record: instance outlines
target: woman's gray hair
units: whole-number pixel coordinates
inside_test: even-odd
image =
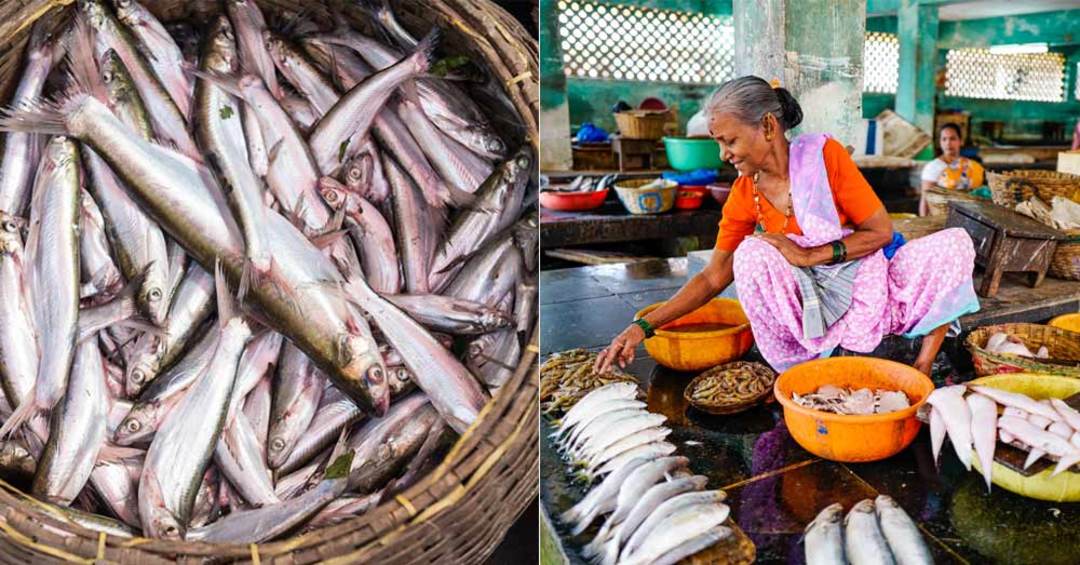
[[[773,88],[770,83],[757,76],[743,76],[724,83],[713,92],[705,106],[707,116],[719,112],[731,112],[745,123],[751,125],[759,125],[764,115],[772,112],[784,130],[792,129],[801,123],[803,115],[801,108],[790,92],[783,88]]]

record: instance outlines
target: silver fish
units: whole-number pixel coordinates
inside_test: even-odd
[[[971,424],[971,413],[963,397],[966,387],[962,385],[955,385],[936,389],[928,396],[927,403],[938,409],[944,421],[949,438],[960,461],[967,469],[971,469],[972,449]]]
[[[256,110],[250,105],[241,103],[241,117],[246,141],[249,160],[253,171],[260,178],[265,178],[269,171],[269,156]]]
[[[673,444],[665,441],[654,441],[631,448],[616,456],[594,470],[586,470],[584,476],[586,480],[591,481],[598,477],[603,477],[617,470],[629,460],[640,457],[659,457],[671,455],[675,453],[677,449]]]
[[[30,229],[26,244],[26,278],[29,292],[27,296],[33,327],[37,328],[38,344],[36,351],[49,353],[41,356],[34,388],[33,399],[21,403],[0,429],[0,437],[5,437],[19,426],[52,409],[65,393],[74,354],[79,306],[79,227],[81,175],[77,145],[68,138],[60,136],[51,139],[45,149],[37,174],[31,206]],[[43,439],[44,422],[33,422],[34,432]]]
[[[971,416],[971,433],[975,450],[988,490],[991,488],[991,477],[993,458],[997,440],[997,404],[987,397],[978,393],[967,395],[966,400]],[[881,498],[877,500],[879,515],[881,512]]]
[[[275,97],[282,96],[282,90],[277,81],[274,64],[271,56],[266,47],[264,38],[268,28],[264,17],[257,4],[252,0],[228,0],[225,4],[229,16],[236,31],[237,41],[239,46],[242,66],[257,73]]]
[[[487,333],[511,326],[511,321],[508,314],[479,303],[440,295],[422,294],[384,294],[384,298],[392,303],[429,329],[457,335],[471,335]]]
[[[1061,421],[1062,417],[1053,407],[1042,404],[1024,395],[990,387],[984,386],[971,386],[972,390],[988,397],[996,402],[1005,406],[1017,408],[1026,411],[1031,414],[1039,415],[1052,421]]]
[[[521,344],[517,332],[512,328],[508,328],[483,335],[469,344],[466,366],[489,388],[500,387],[512,377],[521,356]]]
[[[605,449],[580,462],[589,471],[595,470],[608,461],[617,457],[628,451],[643,445],[664,440],[671,433],[671,429],[663,426],[659,426],[643,430],[621,439],[610,445]]]
[[[109,409],[105,381],[104,363],[96,341],[90,340],[79,346],[73,362],[66,395],[53,414],[48,442],[39,462],[33,486],[34,494],[52,503],[67,506],[74,500],[89,479],[99,451],[106,438],[106,420]]]
[[[38,151],[39,144],[34,134],[23,132],[10,132],[5,137],[0,165],[0,211],[13,216],[24,217],[31,198],[32,176],[39,158]],[[49,36],[44,20],[39,20],[31,29],[29,41],[25,53],[25,66],[10,103],[13,107],[23,106],[40,98],[46,78],[52,69],[57,56],[63,54],[63,42],[55,40]]]
[[[479,251],[463,265],[457,275],[444,289],[438,285],[432,286],[432,291],[448,295],[492,305],[496,304],[515,289],[522,276],[523,262],[520,253],[514,245],[512,238],[506,237],[493,241]]]
[[[316,124],[309,137],[311,151],[323,174],[332,175],[341,165],[342,144],[358,134],[362,136],[371,126],[378,111],[401,83],[427,71],[432,53],[438,39],[438,33],[432,33],[422,41],[414,53],[397,64],[377,73],[350,89]]]
[[[152,13],[135,0],[115,0],[116,11],[118,20],[127,27],[138,40],[145,52],[153,55],[147,59],[159,80],[185,118],[189,118],[191,114],[193,86],[184,73],[184,58],[179,46],[162,24]]]
[[[376,294],[360,279],[354,279],[345,285],[349,295],[372,319],[395,350],[401,353],[406,366],[411,370],[420,389],[425,392],[439,413],[456,432],[462,433],[475,421],[488,398],[472,374],[446,349],[413,319]]]
[[[424,294],[430,292],[429,277],[429,266],[433,256],[434,242],[429,230],[424,227],[424,219],[429,213],[426,203],[421,199],[418,191],[412,182],[392,159],[383,154],[384,165],[393,194],[394,216],[395,228],[393,232],[397,240],[396,248],[400,256],[406,291],[413,293]]]
[[[619,556],[619,563],[631,557],[655,534],[663,535],[665,530],[664,525],[670,524],[673,519],[681,522],[688,516],[694,516],[701,508],[711,508],[707,511],[715,517],[724,516],[720,521],[724,520],[729,511],[726,505],[721,504],[726,498],[726,494],[721,490],[687,492],[669,499],[658,506],[627,540]]]
[[[843,506],[838,503],[833,503],[822,510],[806,528],[804,535],[804,554],[807,565],[843,565],[847,563],[844,552],[843,529],[842,523],[843,515]]]
[[[101,331],[115,324],[125,323],[137,313],[137,292],[141,279],[137,278],[127,285],[108,302],[80,310],[76,339],[79,344],[92,337]]]
[[[80,262],[81,280],[84,284],[80,295],[84,297],[100,294],[113,294],[119,291],[123,284],[120,272],[113,260],[105,229],[105,222],[98,207],[89,194],[85,190],[81,192],[80,241]]]
[[[256,506],[261,506],[281,502],[275,493],[270,470],[267,466],[264,453],[253,428],[245,415],[241,411],[233,416],[231,421],[224,429],[214,451],[214,460],[223,475],[247,503]]]
[[[608,412],[627,409],[645,409],[646,403],[638,400],[633,397],[614,396],[610,399],[598,405],[591,411],[580,411],[572,409],[566,413],[562,419],[558,421],[557,431],[550,436],[558,441],[580,425],[586,425],[594,419]],[[601,389],[595,389],[594,392]]]
[[[446,135],[435,126],[421,108],[414,86],[406,85],[403,91],[407,93],[396,108],[399,115],[408,127],[431,164],[448,183],[459,191],[470,194],[476,192],[493,170],[493,165]]]
[[[639,561],[635,560],[630,562],[646,562],[652,565],[673,565],[708,548],[733,535],[733,529],[723,526],[716,526],[683,541],[670,543],[658,557],[643,557],[646,561]]]
[[[109,48],[115,51],[130,74],[149,115],[158,138],[177,148],[186,156],[197,160],[201,154],[188,130],[185,117],[155,73],[147,59],[140,50],[136,39],[116,18],[109,8],[100,0],[79,0],[79,10],[85,21],[96,33],[95,49],[91,52],[78,53],[82,49],[73,49],[80,56],[90,56],[101,57]],[[76,37],[83,32],[76,31]]]
[[[929,549],[917,526],[903,509],[890,497],[886,495],[879,495],[875,500],[874,505],[881,528],[896,561],[898,565],[932,565],[934,562]]]
[[[662,457],[636,467],[626,476],[619,486],[618,494],[598,501],[578,520],[572,531],[575,536],[581,533],[599,516],[608,512],[616,511],[621,502],[625,507],[630,497],[623,492],[634,491],[636,497],[645,486],[650,486],[654,484],[667,473],[671,473],[686,466],[689,460],[684,457]],[[628,506],[624,512],[630,511]]]
[[[586,494],[579,502],[559,516],[559,520],[565,524],[576,523],[592,512],[593,507],[616,496],[622,483],[637,467],[647,464],[652,459],[644,458],[638,458],[628,462],[616,472],[610,475]]]
[[[712,530],[726,521],[729,515],[729,509],[726,505],[714,502],[688,506],[676,510],[647,530],[641,528],[638,532],[647,532],[633,551],[624,556],[620,556],[620,562],[642,565],[656,562],[671,563],[669,554],[682,548],[687,542],[692,542],[692,546],[698,550],[703,548],[695,540],[703,534]],[[713,543],[725,535],[721,535],[716,538],[707,538]],[[726,534],[730,536],[730,529],[724,528]]]
[[[19,224],[13,216],[0,212],[0,327],[5,328],[0,333],[0,380],[6,400],[14,406],[31,403],[38,371],[39,362],[35,331],[29,304],[29,288],[25,285],[24,270],[26,266]]]
[[[26,478],[32,478],[36,472],[37,466],[37,460],[22,443],[12,440],[0,441],[0,468],[6,476],[22,476]]]
[[[314,516],[307,525],[305,529],[315,529],[337,524],[354,517],[363,514],[377,506],[381,500],[384,492],[380,491],[366,496],[344,496],[331,502]]]
[[[271,412],[268,440],[269,466],[274,469],[281,467],[288,459],[293,448],[308,428],[318,409],[327,381],[326,376],[316,368],[305,354],[291,344],[285,346],[274,381],[274,394]]]
[[[846,557],[852,565],[868,565],[872,564],[891,565],[896,563],[889,546],[879,526],[875,511],[874,500],[867,499],[859,502],[850,511],[844,520],[845,528],[844,537]]]
[[[304,466],[336,440],[343,428],[354,423],[363,417],[363,413],[355,403],[335,388],[331,388],[323,393],[322,402],[306,432],[301,437],[285,463],[276,469],[278,475],[288,474]]]
[[[349,489],[360,494],[367,494],[373,492],[399,474],[417,453],[433,428],[440,420],[438,414],[430,405],[425,395],[417,393],[398,401],[385,417],[370,420],[354,433],[346,445],[356,453],[349,477]]]
[[[244,401],[243,412],[247,418],[264,452],[264,459],[266,459],[270,413],[272,398],[271,388],[272,376],[268,374],[263,376],[252,391]]]
[[[610,517],[585,550],[585,556],[601,555],[602,561],[614,561],[623,542],[630,538],[645,519],[661,504],[667,500],[687,492],[701,490],[707,483],[707,477],[695,475],[676,478],[658,483],[647,490],[633,506],[623,520],[617,521]]]
[[[382,294],[395,294],[401,291],[401,276],[393,231],[379,210],[361,196],[348,191],[338,182],[328,177],[324,177],[319,181],[320,193],[329,206],[335,210],[344,209],[346,221],[360,254],[361,263],[365,278],[374,290]]]
[[[216,273],[220,339],[209,366],[176,407],[172,415],[157,432],[147,454],[139,486],[139,508],[144,531],[153,538],[182,539],[190,523],[199,485],[225,424],[230,397],[237,374],[238,365],[244,347],[251,336],[251,330],[243,318],[235,314],[220,265]]]
[[[214,292],[213,277],[198,265],[190,265],[173,295],[167,318],[166,331],[164,335],[148,332],[139,337],[128,359],[125,374],[125,387],[129,396],[136,396],[150,383],[155,380],[163,368],[169,367],[192,341],[198,328],[209,318],[214,308]]]
[[[105,505],[113,514],[117,518],[129,526],[136,528],[141,528],[138,512],[138,498],[137,494],[138,480],[141,473],[144,456],[111,461],[98,461],[90,476],[90,483]]]
[[[316,487],[290,500],[267,506],[258,509],[235,512],[203,528],[190,531],[188,540],[221,543],[238,543],[253,544],[273,539],[289,531],[308,520],[325,506],[345,492],[348,483],[347,475],[353,456],[348,452],[335,460],[327,469],[325,477]]]

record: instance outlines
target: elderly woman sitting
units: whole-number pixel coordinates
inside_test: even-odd
[[[865,354],[874,350],[885,335],[894,334],[924,338],[914,366],[928,375],[949,326],[956,318],[979,309],[972,282],[974,251],[970,237],[961,229],[947,229],[906,244],[888,258],[884,250],[894,239],[891,221],[886,210],[841,144],[824,134],[802,134],[789,141],[784,133],[800,123],[803,111],[790,93],[757,77],[745,76],[722,84],[707,103],[711,135],[721,143],[724,158],[740,172],[723,209],[716,246],[709,265],[662,306],[626,328],[599,357],[596,368],[606,370],[614,361],[624,366],[633,359],[635,347],[655,329],[703,305],[734,281],[761,355],[779,372],[810,359],[828,356],[837,347]]]

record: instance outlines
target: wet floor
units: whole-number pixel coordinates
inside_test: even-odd
[[[998,488],[988,494],[980,474],[965,471],[949,447],[944,447],[939,468],[933,464],[926,427],[911,446],[887,460],[865,464],[842,464],[819,459],[799,447],[787,432],[779,406],[775,403],[730,416],[710,416],[687,406],[681,393],[693,375],[660,368],[639,348],[639,358],[627,369],[640,379],[651,411],[666,415],[674,432],[668,438],[690,462],[691,471],[708,476],[708,488],[725,488],[734,520],[756,544],[758,563],[803,563],[802,530],[821,509],[836,501],[848,508],[861,499],[887,494],[895,498],[921,527],[938,563],[1079,563],[1080,556],[1080,504],[1047,503],[1024,498]],[[635,295],[654,303],[667,297],[685,281],[685,273],[673,268],[641,279],[628,277],[623,266],[551,271],[558,284],[549,285],[546,272],[541,275],[543,354],[578,347],[600,348],[628,323],[634,311],[648,304],[638,304]],[[573,482],[546,435],[551,431],[546,419],[542,425],[541,464],[541,501],[553,519],[576,503],[586,490]],[[579,550],[593,530],[578,538],[564,539],[565,548],[573,563],[583,563]],[[936,381],[961,379],[968,375],[947,365],[934,373]]]

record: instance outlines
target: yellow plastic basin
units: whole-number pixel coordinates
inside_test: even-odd
[[[1080,313],[1059,315],[1051,320],[1048,325],[1076,332],[1080,332]]]
[[[1026,497],[1053,502],[1080,502],[1080,474],[1067,471],[1051,478],[1053,467],[1031,476],[1025,476],[995,462],[992,469],[992,483],[1004,489]],[[1080,392],[1080,379],[1060,376],[1016,373],[987,376],[973,380],[970,384],[983,385],[1026,395],[1034,399],[1057,398],[1063,399]],[[975,457],[975,467],[978,469],[978,461]]]
[[[726,298],[715,298],[702,307],[656,330],[656,336],[645,340],[645,347],[650,356],[663,366],[680,371],[698,371],[741,358],[754,343],[749,322],[738,301]],[[724,324],[734,326],[727,329],[703,332],[679,332],[678,327],[706,323]],[[635,314],[636,320],[660,307],[664,301],[646,307]]]
[[[915,439],[920,426],[915,413],[934,389],[932,381],[923,373],[909,366],[883,359],[863,357],[836,357],[810,361],[793,367],[779,376],[774,386],[774,394],[783,407],[785,423],[793,438],[806,450],[820,457],[834,461],[851,462],[875,461],[890,457],[908,446]],[[890,413],[866,415],[844,415],[815,410],[796,404],[792,398],[793,391],[801,395],[813,392],[825,384],[856,389],[861,388],[900,390],[907,395],[911,404],[908,408]]]

